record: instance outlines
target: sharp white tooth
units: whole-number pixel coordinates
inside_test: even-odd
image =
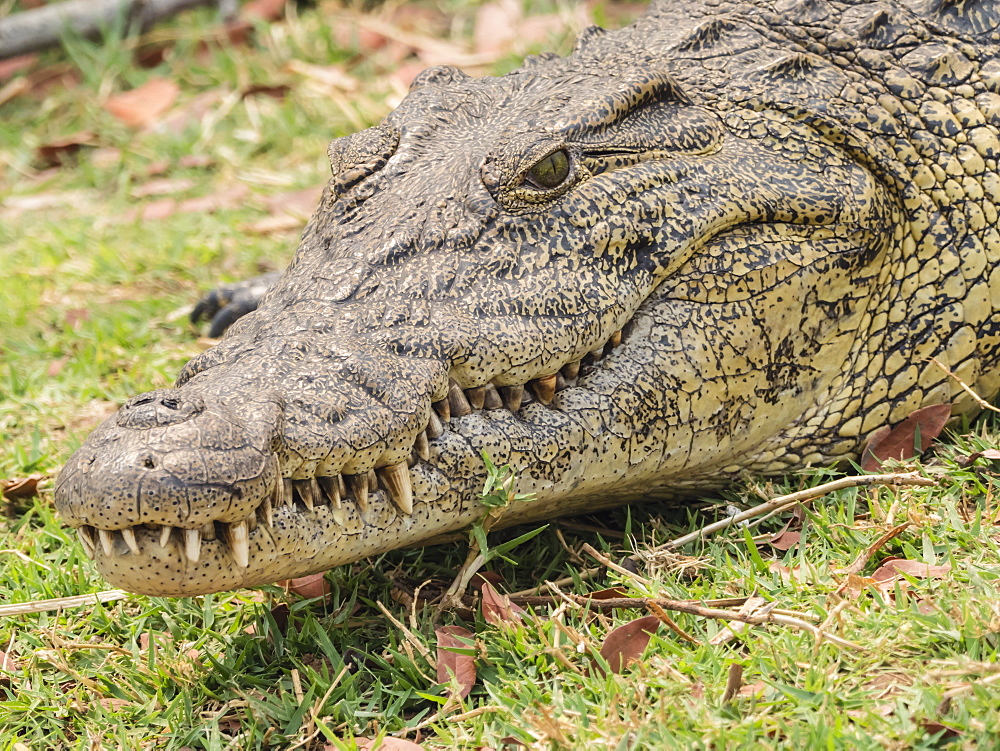
[[[434,439],[440,436],[443,432],[443,425],[436,412],[432,410],[430,414],[428,425],[426,429],[429,438]]]
[[[464,391],[467,401],[474,410],[479,410],[483,409],[485,403],[486,389],[485,385],[468,389]]]
[[[268,527],[273,527],[273,507],[270,496],[266,496],[262,502],[259,508],[263,520]]]
[[[76,530],[87,555],[93,558],[95,551],[94,541],[87,527],[81,527]]]
[[[293,489],[294,487],[291,478],[283,478],[282,482],[283,486],[282,495],[283,503],[289,505],[294,505],[294,496]]]
[[[446,398],[432,404],[434,409],[440,417],[442,421],[446,422],[450,420],[451,414],[449,400]]]
[[[105,529],[98,529],[98,533],[102,548],[106,556],[111,556],[113,552],[114,542],[113,532]]]
[[[350,486],[352,493],[356,503],[361,510],[365,510],[367,507],[368,494],[369,490],[368,483],[368,479],[366,474],[361,474],[357,475],[347,475],[347,481]]]
[[[189,561],[193,563],[197,563],[200,557],[201,549],[201,534],[199,529],[183,529],[185,549],[185,554]]]
[[[514,386],[503,386],[498,389],[507,409],[514,413],[517,413],[521,405],[523,399],[524,389],[524,385],[518,385]]]
[[[214,522],[210,522],[203,525],[200,529],[200,533],[203,541],[207,540],[211,541],[216,539],[216,532]]]
[[[370,470],[367,474],[368,481],[368,485],[369,493],[373,493],[378,491],[379,487],[378,478],[374,470]]]
[[[320,486],[329,500],[330,505],[336,508],[340,508],[341,503],[340,482],[338,477],[320,476],[317,479]]]
[[[226,538],[234,559],[238,566],[242,568],[247,568],[249,564],[249,554],[248,527],[245,521],[224,526]]]
[[[499,409],[504,407],[504,403],[495,386],[491,383],[484,386],[484,392],[483,405],[484,409],[491,410]]]
[[[415,442],[415,446],[418,456],[425,461],[429,461],[430,457],[429,440],[426,432],[424,431],[418,434]]]
[[[139,555],[140,551],[134,532],[131,528],[126,528],[121,530],[121,533],[127,546],[134,555]]]
[[[170,536],[173,528],[168,525],[163,525],[161,529],[160,537],[159,542],[160,547],[164,548],[168,545]]]
[[[313,511],[315,504],[313,496],[312,482],[309,480],[294,480],[294,486],[300,500],[308,511]]]
[[[387,490],[393,503],[405,514],[410,515],[413,509],[413,500],[410,473],[404,462],[394,465],[383,467],[378,470],[382,483]]]
[[[464,416],[472,413],[473,409],[466,397],[464,392],[456,382],[452,381],[447,399],[449,403],[449,409],[451,416]]]

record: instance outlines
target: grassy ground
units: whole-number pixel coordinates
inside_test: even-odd
[[[679,554],[645,555],[635,574],[609,572],[562,588],[581,594],[620,582],[630,598],[714,599],[759,596],[847,642],[833,643],[787,623],[753,626],[725,642],[720,621],[682,613],[672,616],[690,641],[661,626],[637,662],[606,677],[600,651],[611,629],[651,612],[644,607],[611,611],[558,597],[511,624],[487,622],[478,608],[438,618],[413,591],[432,592],[453,577],[465,553],[456,546],[396,553],[331,571],[329,597],[307,601],[276,588],[178,600],[134,596],[29,615],[0,616],[0,749],[107,748],[354,748],[354,738],[391,733],[432,748],[876,748],[997,747],[1000,737],[1000,607],[996,477],[987,458],[964,465],[963,456],[997,445],[989,422],[960,431],[921,470],[940,480],[940,487],[840,491],[814,502],[801,516],[800,542],[785,552],[765,542],[789,515],[688,546]],[[72,41],[66,55],[51,54],[34,68],[64,73],[54,85],[38,81],[0,107],[0,479],[41,475],[40,496],[9,499],[0,528],[0,605],[97,592],[106,587],[52,511],[52,476],[93,425],[133,393],[169,384],[186,359],[205,346],[183,314],[202,288],[281,265],[296,242],[282,207],[294,206],[298,191],[323,182],[327,140],[377,120],[401,94],[407,68],[434,61],[433,41],[443,39],[483,71],[503,72],[524,52],[569,45],[565,30],[546,42],[528,34],[485,56],[468,45],[479,9],[471,2],[452,0],[435,9],[420,5],[381,9],[376,18],[411,36],[382,43],[334,5],[258,28],[252,44],[200,49],[213,17],[197,13],[158,32],[173,45],[162,63],[141,69],[125,43]],[[724,511],[708,506],[708,515],[643,507],[553,526],[491,565],[510,592],[595,565],[581,550],[586,542],[619,561],[695,528]],[[153,79],[177,83],[178,100],[146,130],[126,126],[102,106],[108,97]],[[453,687],[437,682],[436,626],[461,623],[475,635],[462,651],[478,678],[465,700],[447,699]],[[80,132],[87,146],[60,166],[48,167],[43,147]],[[789,488],[748,488],[730,500],[738,505],[829,479],[819,473],[789,479]],[[882,561],[893,556],[938,567],[886,581]],[[578,18],[578,11],[538,1],[529,10]],[[903,522],[908,525],[867,559],[864,551]],[[330,65],[355,83],[330,81]],[[254,86],[288,87],[244,96]],[[596,7],[598,21],[621,9]]]

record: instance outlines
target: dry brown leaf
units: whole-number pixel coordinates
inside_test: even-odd
[[[923,720],[918,723],[928,735],[938,735],[938,741],[947,740],[956,738],[962,735],[961,731],[933,720]]]
[[[98,701],[101,707],[107,711],[113,712],[132,705],[132,702],[122,699],[110,697],[101,697]]]
[[[785,529],[780,532],[767,541],[770,546],[780,551],[786,551],[800,542],[801,536],[801,531]]]
[[[105,103],[105,108],[115,117],[127,126],[135,128],[145,128],[151,125],[172,106],[179,93],[179,86],[173,81],[162,78],[151,78],[147,82],[133,90],[109,97]]]
[[[898,578],[904,574],[919,578],[942,578],[950,572],[952,567],[948,564],[940,565],[927,564],[923,562],[897,558],[890,558],[882,562],[871,578],[878,583],[888,582]]]
[[[38,495],[37,487],[38,483],[44,478],[44,474],[34,473],[25,478],[16,478],[0,481],[0,490],[2,490],[2,496],[8,498],[29,498]]]
[[[287,94],[291,91],[291,87],[286,84],[255,84],[247,87],[240,92],[243,99],[257,95],[262,95],[271,97],[279,100],[284,99]]]
[[[844,594],[851,600],[857,600],[865,590],[870,586],[878,584],[873,578],[865,577],[853,573],[848,575],[846,579],[839,589],[840,593]]]
[[[38,59],[38,54],[32,53],[1,60],[0,61],[0,83],[6,82],[18,73],[28,70],[34,66]]]
[[[986,449],[986,450],[975,452],[964,459],[961,463],[964,466],[968,466],[978,459],[981,458],[993,461],[1000,460],[1000,450],[994,449]]]
[[[481,609],[484,620],[493,625],[498,626],[504,624],[521,622],[524,610],[510,601],[509,597],[498,592],[490,582],[483,581],[481,589],[482,594]]]
[[[198,181],[188,178],[162,178],[150,180],[132,189],[131,194],[133,198],[141,198],[166,195],[187,191],[198,185]]]
[[[474,49],[477,53],[499,56],[510,50],[518,35],[518,28],[523,16],[521,4],[518,0],[499,0],[485,3],[477,10],[473,36]]]
[[[408,740],[390,736],[386,736],[380,741],[355,736],[354,740],[359,751],[411,751],[423,749],[421,745]],[[334,748],[332,745],[326,748]]]
[[[470,693],[476,682],[476,673],[475,660],[473,656],[452,651],[456,649],[466,650],[470,646],[458,637],[469,639],[475,638],[472,632],[460,626],[452,625],[436,629],[437,641],[437,679],[439,683],[449,684],[454,676],[460,687],[458,696],[463,699]]]
[[[37,147],[36,152],[37,161],[43,167],[61,166],[74,156],[85,146],[95,146],[97,137],[90,131],[84,130],[66,137],[48,142]]]
[[[883,462],[889,459],[905,460],[923,453],[940,434],[951,415],[951,405],[933,405],[916,410],[896,426],[887,431],[883,428],[876,432],[865,447],[861,468],[863,472],[872,472],[879,471]]]
[[[244,18],[253,20],[274,21],[281,19],[284,16],[286,0],[251,0],[242,6],[240,15]]]
[[[611,587],[586,594],[587,599],[600,600],[616,599],[620,598],[627,597],[627,592],[625,588],[621,587]]]
[[[294,593],[304,598],[310,599],[329,595],[331,591],[331,586],[329,582],[325,577],[325,573],[318,573],[279,582],[279,586],[287,586],[289,591]]]
[[[57,376],[63,369],[70,359],[70,355],[66,355],[50,362],[46,369],[46,376],[52,378]]]
[[[10,685],[10,676],[6,674],[16,672],[20,670],[20,665],[10,653],[0,650],[0,685]]]
[[[165,198],[150,202],[121,216],[119,221],[130,222],[138,220],[145,221],[152,221],[162,219],[178,213],[209,213],[238,206],[249,193],[249,188],[241,184],[234,184],[224,189],[219,189],[212,193],[205,196],[179,201],[173,198]]]
[[[647,646],[652,634],[656,632],[662,622],[656,615],[641,617],[614,629],[606,637],[600,649],[600,653],[613,673],[623,673],[630,664],[641,657]]]
[[[211,89],[198,94],[190,100],[175,108],[161,119],[158,125],[158,130],[162,132],[180,132],[193,125],[200,125],[209,113],[214,110],[231,94],[223,89]]]

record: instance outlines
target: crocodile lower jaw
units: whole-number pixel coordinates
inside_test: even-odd
[[[182,583],[194,568],[206,566],[206,561],[224,565],[230,571],[230,587],[252,586],[306,573],[302,561],[293,556],[267,556],[266,549],[285,549],[288,530],[313,530],[313,537],[359,533],[369,508],[395,514],[403,524],[413,515],[415,498],[413,473],[421,473],[420,464],[432,462],[432,444],[450,429],[452,421],[475,413],[503,410],[516,415],[522,406],[533,401],[548,406],[560,390],[577,385],[579,379],[594,369],[599,361],[622,343],[623,331],[618,329],[605,344],[579,360],[565,364],[557,373],[533,379],[526,384],[497,386],[492,384],[463,390],[453,379],[447,397],[434,403],[427,425],[415,439],[408,461],[372,469],[366,473],[325,476],[284,476],[278,456],[272,456],[276,481],[257,508],[240,521],[213,521],[194,528],[146,523],[117,529],[105,529],[86,524],[77,527],[78,538],[107,579],[141,593],[143,578],[135,575],[144,567],[178,566],[178,594],[197,594],[201,590]],[[341,559],[313,552],[318,557],[315,571],[357,558],[346,552]],[[424,538],[411,536],[400,544],[417,544],[446,530],[430,529]],[[288,565],[284,572],[276,561],[283,558]],[[386,542],[385,550],[401,546],[393,542]],[[155,594],[166,594],[158,585]]]

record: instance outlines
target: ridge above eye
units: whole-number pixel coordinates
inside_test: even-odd
[[[570,164],[569,155],[565,149],[558,149],[539,160],[527,171],[523,183],[527,187],[543,190],[550,190],[559,186],[566,180],[570,173]]]

